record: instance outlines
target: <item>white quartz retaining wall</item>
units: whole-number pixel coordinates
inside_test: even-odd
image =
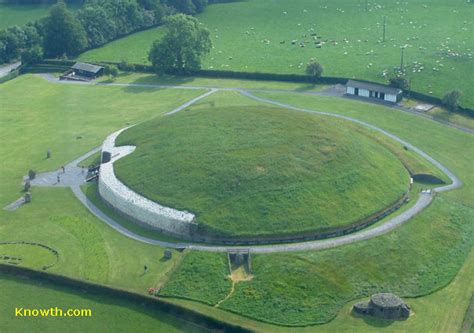
[[[191,213],[163,206],[136,193],[126,186],[115,176],[113,163],[117,160],[131,153],[135,150],[135,146],[115,147],[115,140],[119,134],[128,128],[125,128],[110,135],[104,142],[102,148],[102,152],[110,152],[112,157],[111,161],[101,164],[99,182],[99,194],[107,203],[119,212],[134,219],[140,223],[151,228],[160,230],[173,235],[189,238],[197,228],[197,223],[194,222],[195,216]]]

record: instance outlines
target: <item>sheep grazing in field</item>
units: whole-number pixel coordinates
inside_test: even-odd
[[[303,13],[307,13],[307,10],[305,9],[303,9]]]
[[[293,45],[295,45],[297,42],[297,40],[292,40],[291,43]]]
[[[282,13],[285,15],[289,14],[285,11]]]

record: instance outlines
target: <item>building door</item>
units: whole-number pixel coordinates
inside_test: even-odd
[[[359,88],[355,88],[354,91],[354,95],[358,96],[359,94]]]
[[[385,100],[385,93],[380,93],[380,99]]]

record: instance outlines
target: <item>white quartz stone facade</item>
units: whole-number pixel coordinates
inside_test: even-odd
[[[195,216],[191,213],[185,211],[181,211],[163,206],[136,193],[126,186],[115,176],[113,163],[117,160],[131,153],[135,150],[134,146],[115,147],[115,139],[125,128],[110,135],[104,142],[102,148],[102,152],[110,152],[112,157],[109,162],[101,164],[99,182],[99,194],[107,203],[119,212],[130,217],[141,224],[151,228],[160,230],[166,233],[186,238],[190,238],[195,230],[197,230],[197,223],[194,222]]]

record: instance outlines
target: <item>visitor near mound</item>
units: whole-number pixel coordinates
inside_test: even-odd
[[[368,302],[359,302],[353,306],[353,312],[360,314],[373,316],[374,317],[385,319],[404,319],[409,317],[410,313],[410,308],[402,299],[395,295],[390,293],[379,293],[372,296]]]

